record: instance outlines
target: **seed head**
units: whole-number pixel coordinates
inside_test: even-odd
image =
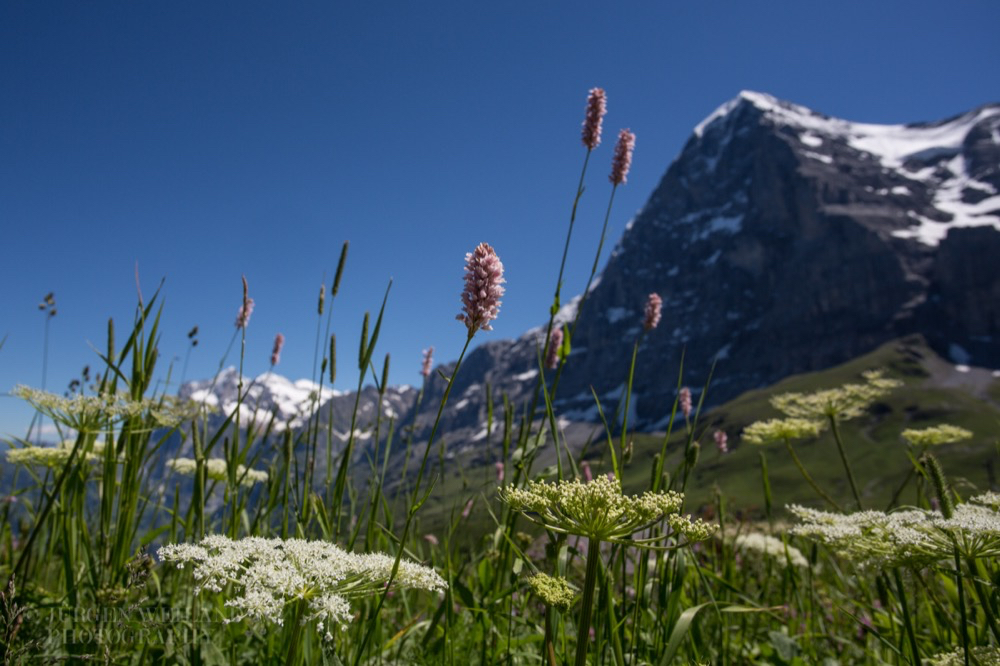
[[[662,300],[660,296],[656,293],[650,293],[647,299],[644,315],[643,327],[646,332],[656,328],[661,318]]]
[[[469,339],[479,330],[493,330],[489,323],[497,317],[501,303],[500,298],[504,293],[503,265],[492,247],[486,243],[480,243],[472,253],[467,253],[464,279],[465,285],[462,295],[463,312],[455,318],[467,325]]]
[[[616,186],[627,182],[627,176],[630,169],[635,143],[635,134],[627,129],[621,129],[618,138],[615,148],[612,163],[612,169],[609,179],[612,184]]]
[[[606,92],[600,88],[593,88],[589,92],[585,119],[582,130],[582,141],[584,146],[591,150],[595,148],[600,144],[602,119],[606,113]]]

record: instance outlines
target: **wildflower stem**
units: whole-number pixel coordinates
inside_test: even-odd
[[[969,650],[968,626],[966,613],[964,589],[962,578],[960,556],[957,544],[954,547],[955,575],[957,588],[961,627],[960,631],[964,657],[965,666],[969,666],[970,661]]]
[[[432,427],[416,477],[413,492],[413,502],[407,512],[407,517],[398,543],[400,544],[392,570],[372,614],[368,628],[356,653],[354,665],[360,664],[367,645],[375,629],[378,616],[399,570],[401,560],[412,522],[417,512],[426,499],[426,495],[420,499],[421,483],[427,467],[428,458],[439,426],[442,415],[454,383],[455,378],[474,335],[475,329],[470,329],[468,336],[450,377],[440,402],[436,417]]]
[[[588,544],[586,571],[581,609],[578,624],[577,649],[575,662],[576,666],[586,666],[587,655],[589,640],[590,625],[599,566],[600,548],[600,541],[590,537]]]
[[[894,568],[893,572],[903,616],[904,624],[910,645],[914,666],[920,666],[921,662],[919,655],[919,649],[917,643],[914,629],[906,600],[906,597],[901,575],[898,568]]]
[[[828,416],[833,434],[841,460],[845,469],[852,492],[859,509],[863,509],[861,498],[857,486],[851,467],[847,458],[838,425],[837,417],[832,414]]]
[[[295,666],[299,659],[299,649],[302,639],[303,614],[307,603],[305,599],[299,599],[296,603],[292,625],[290,628],[290,637],[285,662],[286,666]]]
[[[837,511],[843,513],[844,509],[831,497],[824,491],[819,486],[805,468],[795,452],[790,440],[787,436],[783,440],[788,451],[794,463],[797,467],[804,478],[819,495]]]
[[[551,316],[553,317],[558,310],[560,305],[560,297],[563,275],[572,233],[578,208],[578,204],[584,191],[584,179],[592,149],[588,148],[582,168],[577,191],[571,212],[571,216],[560,267]],[[547,333],[551,331],[552,323],[550,318],[549,330]]]

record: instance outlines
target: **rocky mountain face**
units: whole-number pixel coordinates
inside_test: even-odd
[[[590,386],[612,407],[622,390],[648,293],[656,292],[664,298],[663,322],[642,338],[634,382],[632,421],[649,430],[664,424],[673,403],[682,351],[684,355],[684,382],[697,390],[717,361],[707,402],[714,405],[792,374],[821,369],[846,361],[900,335],[920,332],[954,362],[1000,367],[1000,211],[1000,105],[989,105],[941,122],[894,126],[862,124],[832,118],[760,93],[744,92],[702,121],[617,244],[598,282],[586,297],[556,401],[561,415],[571,420],[597,419]],[[473,428],[483,420],[483,386],[486,382],[522,401],[533,388],[541,328],[516,340],[486,343],[470,355],[457,380],[458,409],[450,410],[449,427]],[[425,404],[434,404],[444,382],[437,378]],[[559,314],[563,321],[573,319],[579,298]]]
[[[714,405],[792,374],[821,369],[846,361],[901,335],[921,332],[937,350],[956,362],[1000,368],[1000,122],[1000,105],[989,105],[941,122],[892,126],[855,123],[832,118],[760,93],[744,92],[712,113],[697,128],[614,249],[598,281],[583,300],[579,296],[561,310],[557,321],[572,322],[579,308],[579,323],[556,396],[557,413],[568,421],[597,421],[591,385],[610,414],[622,393],[634,344],[640,335],[646,296],[656,291],[664,300],[660,326],[641,337],[629,422],[649,431],[665,425],[674,399],[682,354],[685,382],[697,392],[716,363],[707,402]],[[543,342],[544,326],[513,340],[486,342],[466,356],[442,423],[444,438],[472,450],[486,437],[486,384],[518,406],[531,398],[537,378],[537,347]],[[427,434],[446,382],[433,373],[417,410],[414,390],[394,389],[385,409]],[[300,383],[281,387],[269,399],[294,421],[291,393],[316,390]],[[347,428],[354,396],[323,393],[322,402],[333,401],[336,422]],[[206,386],[186,390],[192,397]],[[365,399],[373,411],[374,392]]]

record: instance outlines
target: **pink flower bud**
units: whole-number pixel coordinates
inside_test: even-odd
[[[461,514],[462,519],[467,519],[471,512],[474,502],[474,498],[470,498],[466,504]]]
[[[497,483],[499,484],[503,482],[505,477],[505,464],[501,461],[496,461],[495,464]]]
[[[600,88],[593,88],[589,92],[585,119],[582,130],[582,141],[584,146],[591,150],[600,144],[603,117],[606,113],[606,92]]]
[[[422,367],[420,373],[425,379],[430,376],[432,370],[434,346],[427,349],[423,350],[423,356]]]
[[[236,329],[245,329],[248,323],[254,308],[254,300],[248,296],[248,284],[244,275],[242,279],[243,287],[243,298],[235,323]]]
[[[280,361],[280,357],[285,341],[285,336],[279,332],[275,337],[270,361],[272,366],[276,366]]]
[[[552,329],[549,337],[549,341],[545,364],[547,368],[554,369],[558,367],[559,363],[559,354],[560,348],[563,342],[563,333],[562,329],[557,327]]]
[[[728,452],[728,438],[726,433],[721,430],[715,430],[713,437],[719,453],[724,454]]]
[[[645,308],[643,326],[645,331],[649,331],[656,328],[661,318],[662,300],[660,296],[656,293],[652,293],[648,296]]]
[[[692,411],[692,397],[691,390],[687,387],[680,388],[679,397],[679,405],[685,419],[689,419]]]
[[[615,148],[612,163],[612,169],[609,179],[612,184],[616,186],[627,182],[627,176],[630,169],[635,143],[635,134],[626,129],[622,129],[619,134]]]
[[[589,482],[593,480],[593,474],[589,462],[583,461],[580,466],[580,468],[586,482]]]
[[[503,265],[492,247],[486,243],[480,243],[472,253],[466,253],[465,286],[462,294],[463,312],[455,318],[467,325],[470,339],[478,330],[492,330],[490,322],[496,319],[501,303],[500,298],[504,293]]]

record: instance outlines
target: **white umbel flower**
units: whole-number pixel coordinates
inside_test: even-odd
[[[785,543],[779,539],[761,533],[739,534],[735,540],[735,547],[740,550],[752,550],[793,566],[806,568],[809,564],[799,549]]]
[[[327,639],[332,638],[332,629],[344,627],[353,616],[348,600],[381,591],[389,579],[395,558],[379,553],[357,554],[346,551],[331,543],[296,539],[266,539],[254,536],[236,540],[212,534],[197,544],[177,544],[161,547],[157,554],[162,561],[174,563],[179,569],[191,564],[198,591],[206,590],[220,592],[231,584],[237,594],[224,603],[236,613],[225,621],[233,622],[245,619],[260,620],[283,624],[286,606],[301,601],[307,603],[303,622],[315,622],[318,630]],[[394,582],[396,586],[442,592],[448,585],[433,569],[402,559]]]

